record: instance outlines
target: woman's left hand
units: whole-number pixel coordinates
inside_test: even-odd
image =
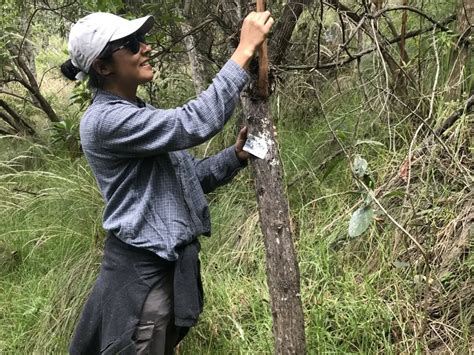
[[[235,146],[236,155],[240,161],[245,161],[250,157],[249,153],[243,150],[243,148],[247,139],[248,129],[247,127],[243,127],[239,132]]]

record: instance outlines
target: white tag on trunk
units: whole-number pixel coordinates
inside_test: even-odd
[[[245,144],[243,148],[243,150],[261,159],[264,159],[268,151],[268,147],[265,139],[260,137],[255,136],[249,133]]]

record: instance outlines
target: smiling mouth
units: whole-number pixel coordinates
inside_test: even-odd
[[[140,66],[146,66],[151,64],[147,61],[149,60],[146,61],[140,64]]]

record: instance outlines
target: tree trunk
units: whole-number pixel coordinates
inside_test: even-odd
[[[191,68],[192,75],[196,93],[198,95],[207,88],[207,77],[206,72],[202,63],[199,56],[197,45],[197,41],[194,34],[185,37],[184,42]],[[184,5],[183,14],[186,20],[186,21],[181,23],[181,29],[183,34],[189,32],[193,28],[191,18],[192,20],[192,2],[189,0],[185,0]]]
[[[184,38],[184,42],[191,68],[191,72],[193,77],[193,81],[195,88],[196,95],[199,95],[206,87],[206,82],[205,78],[203,74],[204,71],[200,63],[197,51],[195,39],[193,35],[189,35]],[[183,22],[181,25],[181,29],[183,33],[188,32],[192,27],[187,24]]]
[[[20,28],[20,32],[23,36],[20,42],[20,46],[17,53],[18,56],[24,58],[24,62],[28,67],[30,71],[35,78],[37,77],[36,63],[35,62],[36,54],[35,44],[29,39],[32,28],[30,8],[25,4],[21,7]],[[41,109],[41,106],[36,96],[30,91],[30,96],[35,106]],[[24,74],[22,78],[27,79]]]
[[[272,38],[272,50],[270,54],[271,63],[280,63],[284,57],[288,48],[294,28],[303,10],[304,6],[309,5],[313,0],[300,0],[298,1],[288,1],[283,10],[281,18],[282,19],[275,24],[274,34]]]
[[[269,150],[265,159],[252,158],[251,163],[252,170],[255,181],[255,187],[259,209],[261,228],[263,233],[266,252],[266,262],[267,280],[272,308],[275,354],[305,354],[305,344],[304,319],[301,300],[299,268],[292,238],[288,202],[284,192],[282,166],[275,139],[272,120],[269,110],[268,99],[258,98],[247,90],[241,97],[244,115],[248,120],[249,133],[265,137]]]
[[[262,65],[263,59],[260,68],[251,73],[254,78],[260,76],[258,82],[254,79],[241,96],[243,112],[249,129],[249,133],[264,139],[268,149],[265,159],[251,158],[251,166],[255,181],[255,188],[259,210],[260,220],[266,252],[266,267],[273,321],[274,349],[276,354],[305,354],[306,350],[305,340],[304,319],[301,298],[299,269],[290,227],[289,204],[283,188],[283,172],[271,116],[268,99],[265,94],[268,90],[267,74],[268,70],[268,62]],[[288,12],[279,20],[283,22],[290,21],[290,26],[284,25],[279,26],[281,32],[275,31],[277,39],[273,44],[284,52],[287,47],[293,30],[301,10],[296,12]],[[260,59],[267,58],[265,42],[259,54]],[[265,2],[260,0],[257,4],[257,11],[263,11]],[[295,3],[290,1],[285,8],[292,7],[294,10]],[[283,53],[280,53],[280,61]],[[267,87],[263,87],[264,82]]]
[[[259,211],[261,229],[264,236],[264,241],[266,252],[266,267],[273,321],[274,349],[276,354],[305,354],[306,350],[303,312],[301,298],[299,269],[290,227],[289,204],[284,192],[282,164],[278,152],[268,98],[259,96],[256,91],[257,86],[258,68],[250,66],[251,75],[253,79],[249,86],[242,92],[241,97],[244,124],[248,126],[250,134],[264,137],[269,148],[265,159],[251,158],[250,163],[255,182],[255,187]],[[288,47],[293,30],[305,4],[309,4],[312,0],[289,0],[285,6],[282,17],[277,21],[270,46],[270,54],[278,52],[273,64],[278,65]],[[240,17],[245,15],[243,0],[223,0],[221,4],[223,11],[223,18],[234,29],[239,29],[240,23]],[[260,10],[261,4],[259,0],[257,4]],[[234,4],[242,4],[241,9]],[[236,45],[233,40],[231,47]]]
[[[56,113],[50,104],[42,94],[36,77],[35,54],[34,46],[27,37],[28,37],[27,29],[29,24],[22,22],[22,29],[26,36],[20,40],[19,43],[9,42],[6,43],[6,48],[11,54],[13,67],[8,70],[12,75],[13,78],[4,82],[15,81],[19,83],[28,90],[33,100],[34,105],[44,111],[44,112],[52,122],[60,122],[61,120]]]

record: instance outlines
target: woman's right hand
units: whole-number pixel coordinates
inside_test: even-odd
[[[248,63],[258,48],[264,41],[268,34],[274,22],[269,11],[263,12],[251,12],[244,20],[241,30],[240,41],[238,46],[232,57],[237,63],[243,67],[246,67]]]

